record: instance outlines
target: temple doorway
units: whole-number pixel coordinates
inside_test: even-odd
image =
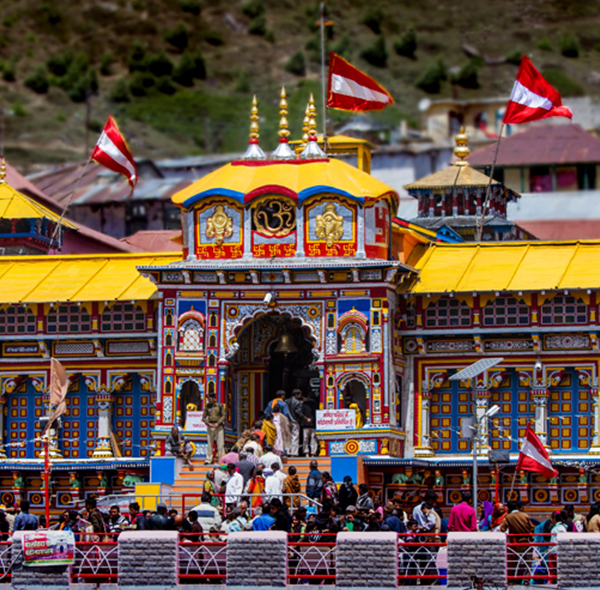
[[[231,362],[232,380],[235,394],[233,402],[236,407],[236,426],[240,432],[250,427],[262,414],[266,406],[276,395],[277,391],[284,390],[288,396],[295,389],[301,389],[305,397],[311,399],[315,397],[314,380],[320,376],[318,370],[315,366],[314,342],[307,327],[303,325],[301,320],[293,318],[286,314],[273,313],[261,316],[243,329],[238,338],[239,348]]]

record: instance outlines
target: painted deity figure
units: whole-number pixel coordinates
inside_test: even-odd
[[[341,239],[344,233],[343,222],[343,217],[338,214],[334,203],[327,203],[323,213],[316,216],[316,229],[315,233],[317,238],[326,240],[327,247],[331,248],[335,242]]]
[[[444,485],[444,478],[440,470],[435,470],[435,478],[434,482],[436,487],[443,487]]]
[[[208,238],[214,238],[217,245],[221,245],[225,239],[231,237],[233,234],[233,219],[227,215],[222,205],[217,205],[213,214],[207,221],[205,233]]]

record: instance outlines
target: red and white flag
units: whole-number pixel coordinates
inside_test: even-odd
[[[133,190],[138,180],[137,168],[132,155],[113,117],[109,116],[104,128],[92,153],[92,159],[101,165],[117,173],[123,174]]]
[[[353,66],[332,51],[330,55],[329,68],[329,82],[327,106],[332,108],[349,111],[363,111],[380,110],[395,102],[390,93],[373,79]]]
[[[520,450],[519,458],[516,467],[517,470],[521,469],[527,471],[539,473],[548,479],[558,475],[558,471],[553,468],[548,454],[542,443],[531,428],[529,424],[526,430],[524,442]]]
[[[560,94],[547,82],[527,57],[523,55],[515,83],[507,105],[503,121],[506,124],[518,124],[556,116],[572,118],[572,112],[569,107],[563,106]]]

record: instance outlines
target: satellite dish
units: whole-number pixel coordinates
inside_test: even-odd
[[[418,106],[419,111],[423,112],[427,110],[428,110],[431,105],[431,100],[428,98],[424,98],[419,101]]]

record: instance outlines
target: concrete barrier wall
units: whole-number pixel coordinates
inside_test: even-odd
[[[600,587],[600,533],[557,533],[557,587],[564,588]]]

